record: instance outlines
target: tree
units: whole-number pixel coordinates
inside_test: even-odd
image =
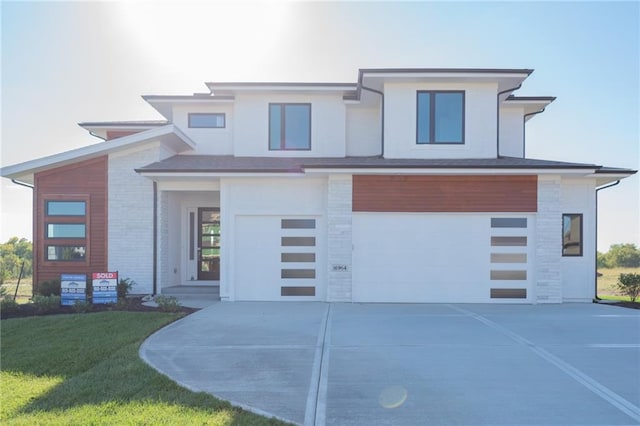
[[[615,244],[611,245],[609,250],[606,255],[606,263],[611,267],[617,266],[618,267],[640,267],[640,250],[633,243],[628,243],[624,244]]]
[[[24,238],[12,237],[5,243],[0,245],[0,285],[7,279],[14,279],[18,278],[23,261],[24,263],[23,277],[32,275],[32,243]]]

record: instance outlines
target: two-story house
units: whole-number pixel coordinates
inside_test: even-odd
[[[592,301],[595,285],[596,189],[631,175],[636,171],[594,165],[525,158],[525,124],[552,102],[554,97],[519,97],[512,95],[533,71],[528,69],[360,69],[357,83],[207,83],[210,93],[187,96],[144,96],[145,100],[163,116],[165,121],[131,122],[86,122],[79,125],[105,141],[2,169],[2,176],[33,185],[35,283],[64,274],[116,271],[138,283],[132,292],[156,294],[169,287],[192,285],[219,286],[221,300],[303,300],[357,302],[501,302],[554,303],[566,301]]]

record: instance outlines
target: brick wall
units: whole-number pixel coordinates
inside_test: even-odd
[[[538,177],[538,210],[535,233],[536,247],[535,285],[536,303],[562,303],[562,298],[561,240],[562,226],[561,195],[561,178],[557,176],[543,176]]]
[[[350,302],[352,298],[352,176],[330,175],[328,181],[328,208],[327,217],[328,239],[328,273],[327,300],[334,302]]]

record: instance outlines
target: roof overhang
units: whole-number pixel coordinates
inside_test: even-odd
[[[143,131],[135,134],[79,148],[14,165],[3,167],[0,171],[0,176],[31,184],[33,184],[35,173],[54,168],[132,148],[156,141],[176,153],[195,148],[195,143],[172,123],[164,126]]]
[[[187,105],[220,104],[218,103],[233,103],[235,99],[234,96],[213,96],[209,94],[195,94],[191,96],[171,95],[143,95],[142,98],[164,117],[169,121],[173,121],[173,106],[178,104]]]
[[[218,96],[232,96],[238,93],[247,93],[266,92],[278,94],[296,93],[311,94],[327,93],[344,95],[357,89],[357,83],[326,83],[318,82],[314,83],[296,82],[224,82],[220,83],[210,82],[205,83],[213,95]]]
[[[550,96],[524,96],[518,97],[511,95],[505,99],[505,101],[502,105],[506,106],[521,107],[524,111],[524,120],[527,121],[537,114],[543,112],[547,106],[553,102],[557,98]]]

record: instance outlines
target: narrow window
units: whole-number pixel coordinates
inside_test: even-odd
[[[66,200],[44,200],[45,225],[44,230],[44,260],[49,261],[85,262],[88,257],[87,249],[88,231],[88,200]]]
[[[225,128],[225,113],[188,113],[188,126],[191,128]]]
[[[464,144],[464,92],[460,91],[417,91],[417,119],[416,142],[419,144]]]
[[[85,261],[86,246],[72,246],[49,245],[47,248],[47,261]]]
[[[86,203],[83,201],[46,201],[46,214],[49,216],[85,216],[86,212]]]
[[[563,224],[562,239],[563,242],[562,251],[563,256],[583,256],[583,214],[563,214],[562,220]]]
[[[273,103],[269,105],[269,150],[311,150],[311,104],[289,104]]]
[[[86,238],[86,229],[85,224],[61,223],[48,223],[47,226],[47,233],[46,237],[50,239],[53,238]]]

